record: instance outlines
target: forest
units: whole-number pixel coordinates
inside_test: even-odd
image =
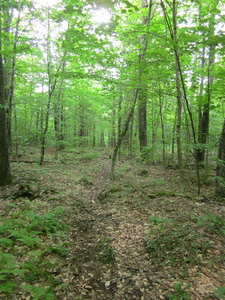
[[[11,299],[133,300],[184,299],[199,300],[225,299],[225,86],[225,0],[219,0],[50,0],[0,0],[0,264],[0,299]]]

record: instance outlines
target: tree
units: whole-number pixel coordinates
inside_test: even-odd
[[[10,168],[9,157],[8,137],[7,132],[6,119],[5,98],[5,91],[4,76],[4,72],[2,54],[2,47],[1,43],[2,35],[1,20],[1,16],[0,18],[0,186],[2,186],[13,183],[12,182],[12,177]]]
[[[218,197],[225,197],[225,118],[224,121],[220,138],[219,143],[218,154],[218,158],[216,172],[215,192],[215,195]]]
[[[201,77],[200,88],[200,95],[201,100],[199,104],[199,113],[198,111],[199,118],[198,123],[199,121],[198,128],[198,142],[199,146],[196,150],[197,162],[200,166],[204,167],[205,155],[205,151],[209,133],[210,111],[210,104],[212,97],[212,87],[214,79],[213,69],[215,62],[215,51],[216,45],[215,38],[215,34],[216,14],[218,1],[212,1],[210,4],[206,4],[208,9],[205,17],[206,20],[202,19],[200,15],[200,23],[207,24],[207,35],[206,39],[203,32],[200,33],[203,34],[204,43],[206,43],[208,50],[208,54],[206,51],[206,46],[203,44],[201,63],[201,68],[204,69],[206,62],[206,54],[207,54],[208,58],[207,75],[207,81],[206,94],[204,98],[203,92],[204,78],[203,73]],[[200,13],[201,15],[201,2],[200,4]]]
[[[175,61],[175,77],[176,81],[177,101],[177,125],[176,123],[177,146],[178,164],[180,172],[181,180],[183,180],[183,175],[184,177],[183,170],[182,149],[181,136],[182,114],[183,103],[182,102],[182,91],[181,93],[182,85],[182,75],[180,63],[179,49],[178,45],[177,26],[177,10],[178,2],[175,0],[173,0],[172,5],[172,23],[170,20],[165,6],[162,0],[161,0],[161,4],[167,25],[170,32],[170,35],[173,42],[173,46]]]
[[[21,0],[19,0],[18,3],[14,3],[11,1],[6,5],[4,9],[5,23],[5,27],[4,31],[6,38],[6,47],[7,51],[5,51],[4,60],[4,65],[5,75],[4,73],[5,81],[5,100],[7,104],[7,125],[8,141],[9,147],[11,150],[12,142],[12,112],[13,106],[14,88],[16,68],[16,54],[18,50],[19,30],[19,25],[21,20],[21,16],[22,6]],[[14,10],[17,10],[17,18],[14,20]],[[14,22],[16,23],[15,29],[12,29],[13,23]],[[15,31],[13,35],[11,31]]]
[[[148,40],[146,34],[142,34],[139,40],[139,44],[142,52],[139,55],[139,83],[141,87],[140,90],[139,94],[138,107],[139,135],[139,139],[140,151],[142,151],[146,146],[147,148],[147,90],[142,78],[146,63],[145,56],[148,46]],[[144,31],[149,29],[150,22],[152,15],[151,17],[152,9],[152,1],[149,2],[149,5],[146,0],[142,0],[141,3],[142,8],[148,8],[148,15],[144,19],[142,22],[143,27],[145,28]]]

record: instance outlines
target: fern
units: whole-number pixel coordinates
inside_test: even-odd
[[[51,300],[55,299],[55,297],[51,289],[52,288],[46,288],[41,286],[25,285],[22,288],[26,291],[30,293],[32,295],[34,300],[42,299],[45,300]]]
[[[17,230],[11,230],[11,235],[10,233],[9,237],[14,238],[15,241],[19,241],[26,245],[30,247],[38,246],[40,245],[40,241],[37,237],[31,237],[37,233],[35,232],[28,233],[26,229],[25,228],[21,228]]]
[[[0,284],[0,294],[3,293],[5,293],[12,294],[15,286],[16,286],[16,282],[12,280],[7,280]]]
[[[0,243],[2,246],[9,247],[14,245],[12,244],[14,244],[12,240],[8,238],[3,238],[5,237],[1,238],[0,239]]]
[[[32,230],[37,230],[41,232],[41,233],[50,234],[58,232],[60,230],[65,230],[66,227],[65,224],[59,222],[58,220],[59,219],[55,217],[63,211],[60,210],[53,213],[47,213],[43,215],[39,215],[34,213],[35,212],[28,212],[26,215],[26,216],[30,223],[29,225],[29,229]]]

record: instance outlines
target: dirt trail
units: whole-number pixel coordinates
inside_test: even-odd
[[[89,200],[87,201],[86,212],[82,211],[82,227],[89,219],[85,234],[81,230],[82,240],[78,242],[82,254],[78,259],[84,263],[80,267],[80,271],[79,280],[75,282],[77,286],[81,277],[84,281],[83,288],[79,293],[89,298],[103,300],[105,299],[116,300],[134,299],[147,300],[169,299],[168,295],[174,292],[174,284],[180,280],[170,266],[162,267],[149,260],[146,248],[147,237],[150,230],[149,217],[160,214],[159,201],[161,202],[162,207],[168,214],[168,218],[171,214],[176,214],[176,206],[181,212],[183,208],[181,199],[174,203],[174,197],[168,200],[169,197],[163,198],[153,199],[151,210],[147,207],[148,213],[143,213],[143,207],[137,206],[133,202],[132,193],[129,195],[131,203],[129,206],[129,199],[126,205],[122,201],[104,201],[104,193],[108,192],[107,186],[109,182],[110,161],[103,158],[100,161],[99,173],[95,177],[93,186],[89,189]],[[190,267],[190,272],[195,280],[196,288],[192,288],[190,299],[200,300],[205,299],[203,285],[208,295],[215,286],[201,279],[198,280]],[[114,259],[111,263],[105,265],[98,261],[99,257],[99,253],[98,244],[101,239],[109,239],[113,251]],[[191,210],[192,202],[185,199],[186,205]],[[201,286],[201,295],[199,292],[199,286]],[[201,278],[206,277],[202,272]],[[78,248],[73,252],[76,255]]]

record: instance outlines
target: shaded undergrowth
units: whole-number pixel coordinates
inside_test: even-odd
[[[106,179],[104,168],[111,166],[107,158],[100,158],[99,153],[65,153],[61,161],[46,163],[41,167],[36,164],[29,165],[21,163],[12,165],[18,182],[6,191],[6,196],[2,198],[0,210],[2,216],[0,226],[0,299],[20,299],[28,297],[35,299],[115,299],[159,299],[159,295],[165,299],[201,299],[191,277],[190,270],[197,268],[196,282],[202,275],[203,269],[210,277],[212,273],[219,273],[225,259],[224,248],[225,223],[223,207],[207,206],[204,196],[199,198],[194,195],[195,188],[188,181],[185,186],[180,186],[177,181],[178,175],[176,170],[165,170],[160,167],[143,166],[139,163],[130,165],[129,162],[119,163],[115,180]],[[214,285],[207,293],[206,299],[224,299],[225,291],[225,284],[220,275]],[[36,196],[29,199],[26,194],[16,190],[22,185],[29,188],[24,190]],[[138,264],[134,267],[135,254],[139,246],[141,255],[138,259]],[[140,229],[142,239],[133,232],[136,225]],[[166,277],[165,282],[158,280],[159,274]],[[125,267],[136,272],[134,273],[123,272]],[[120,225],[126,222],[124,230],[120,231]],[[211,186],[206,186],[206,194]]]

